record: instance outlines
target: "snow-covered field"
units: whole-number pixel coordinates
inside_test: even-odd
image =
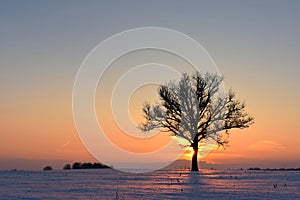
[[[47,171],[0,171],[0,199],[104,199],[205,199],[291,199],[300,199],[300,171],[258,171],[236,170],[203,170],[198,173],[192,173],[188,171],[160,171],[144,174],[124,173],[109,169],[89,169],[91,170]]]

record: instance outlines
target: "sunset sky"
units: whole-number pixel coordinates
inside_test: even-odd
[[[72,92],[76,74],[81,64],[89,52],[102,41],[114,34],[137,27],[161,27],[173,29],[184,33],[198,41],[209,53],[225,78],[224,82],[226,90],[232,88],[239,98],[247,101],[247,109],[255,119],[255,124],[248,129],[232,131],[229,146],[225,149],[214,150],[201,161],[228,166],[300,167],[299,131],[300,73],[299,59],[300,51],[300,1],[267,1],[154,1],[102,1],[1,1],[0,8],[0,143],[0,169],[42,169],[41,164],[50,164],[60,169],[65,162],[82,161],[97,161],[86,149],[80,140],[74,123],[72,109]],[[99,86],[96,96],[96,112],[99,119],[107,114],[105,104],[101,104],[101,95],[112,86],[105,85],[104,89]],[[142,105],[136,103],[144,94],[137,91],[133,96],[128,109],[135,121],[139,120],[137,116]],[[111,133],[115,131],[108,118],[104,123],[111,128]],[[155,94],[155,88],[153,84],[145,89]],[[141,143],[135,146],[143,151]],[[113,157],[115,152],[106,152]],[[118,71],[118,62],[114,70]]]

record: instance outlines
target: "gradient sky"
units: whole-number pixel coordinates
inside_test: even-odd
[[[24,168],[27,160],[46,160],[91,161],[95,160],[82,145],[76,131],[72,115],[72,89],[76,73],[81,63],[88,53],[99,43],[113,34],[132,28],[151,26],[170,28],[187,34],[203,45],[210,54],[225,77],[225,85],[227,89],[232,88],[240,99],[246,100],[249,112],[255,117],[255,124],[247,130],[233,131],[230,137],[230,146],[225,150],[215,150],[203,160],[208,162],[221,164],[254,163],[261,166],[285,166],[300,167],[299,133],[300,71],[299,61],[300,49],[300,1],[268,1],[263,1],[143,1],[87,1],[1,1],[0,6],[0,138],[0,169],[16,168],[14,160],[22,159],[18,165]]]

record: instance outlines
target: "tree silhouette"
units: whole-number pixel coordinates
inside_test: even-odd
[[[100,163],[87,163],[75,162],[74,164],[73,162],[72,169],[96,169],[109,168],[113,168],[111,167],[110,167],[104,164]],[[64,170],[67,165],[70,165],[68,164],[66,165],[65,164]]]
[[[65,164],[67,165],[64,165],[63,169],[66,170],[70,170],[71,169],[71,165],[69,164]]]
[[[144,103],[143,111],[146,121],[138,127],[143,131],[148,132],[154,129],[158,128],[163,132],[168,132],[176,136],[184,139],[188,141],[194,152],[192,158],[192,171],[198,171],[198,157],[199,142],[203,140],[214,140],[219,146],[223,146],[228,143],[227,138],[230,129],[239,129],[248,128],[254,122],[252,117],[245,111],[246,104],[237,100],[233,91],[229,90],[228,94],[220,94],[220,86],[224,78],[216,74],[207,73],[203,75],[198,71],[190,75],[183,73],[179,82],[170,82],[159,87],[158,92],[161,101],[152,105],[148,103]]]
[[[82,169],[82,164],[79,162],[75,162],[74,164],[73,162],[72,169]]]
[[[53,168],[50,166],[46,166],[42,169],[45,171],[51,171]]]

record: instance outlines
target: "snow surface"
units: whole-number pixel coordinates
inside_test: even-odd
[[[203,170],[199,172],[179,171],[160,171],[140,174],[119,172],[111,169],[90,169],[88,170],[28,171],[0,171],[0,199],[104,199],[206,199],[300,199],[300,171],[278,171],[216,170]]]

